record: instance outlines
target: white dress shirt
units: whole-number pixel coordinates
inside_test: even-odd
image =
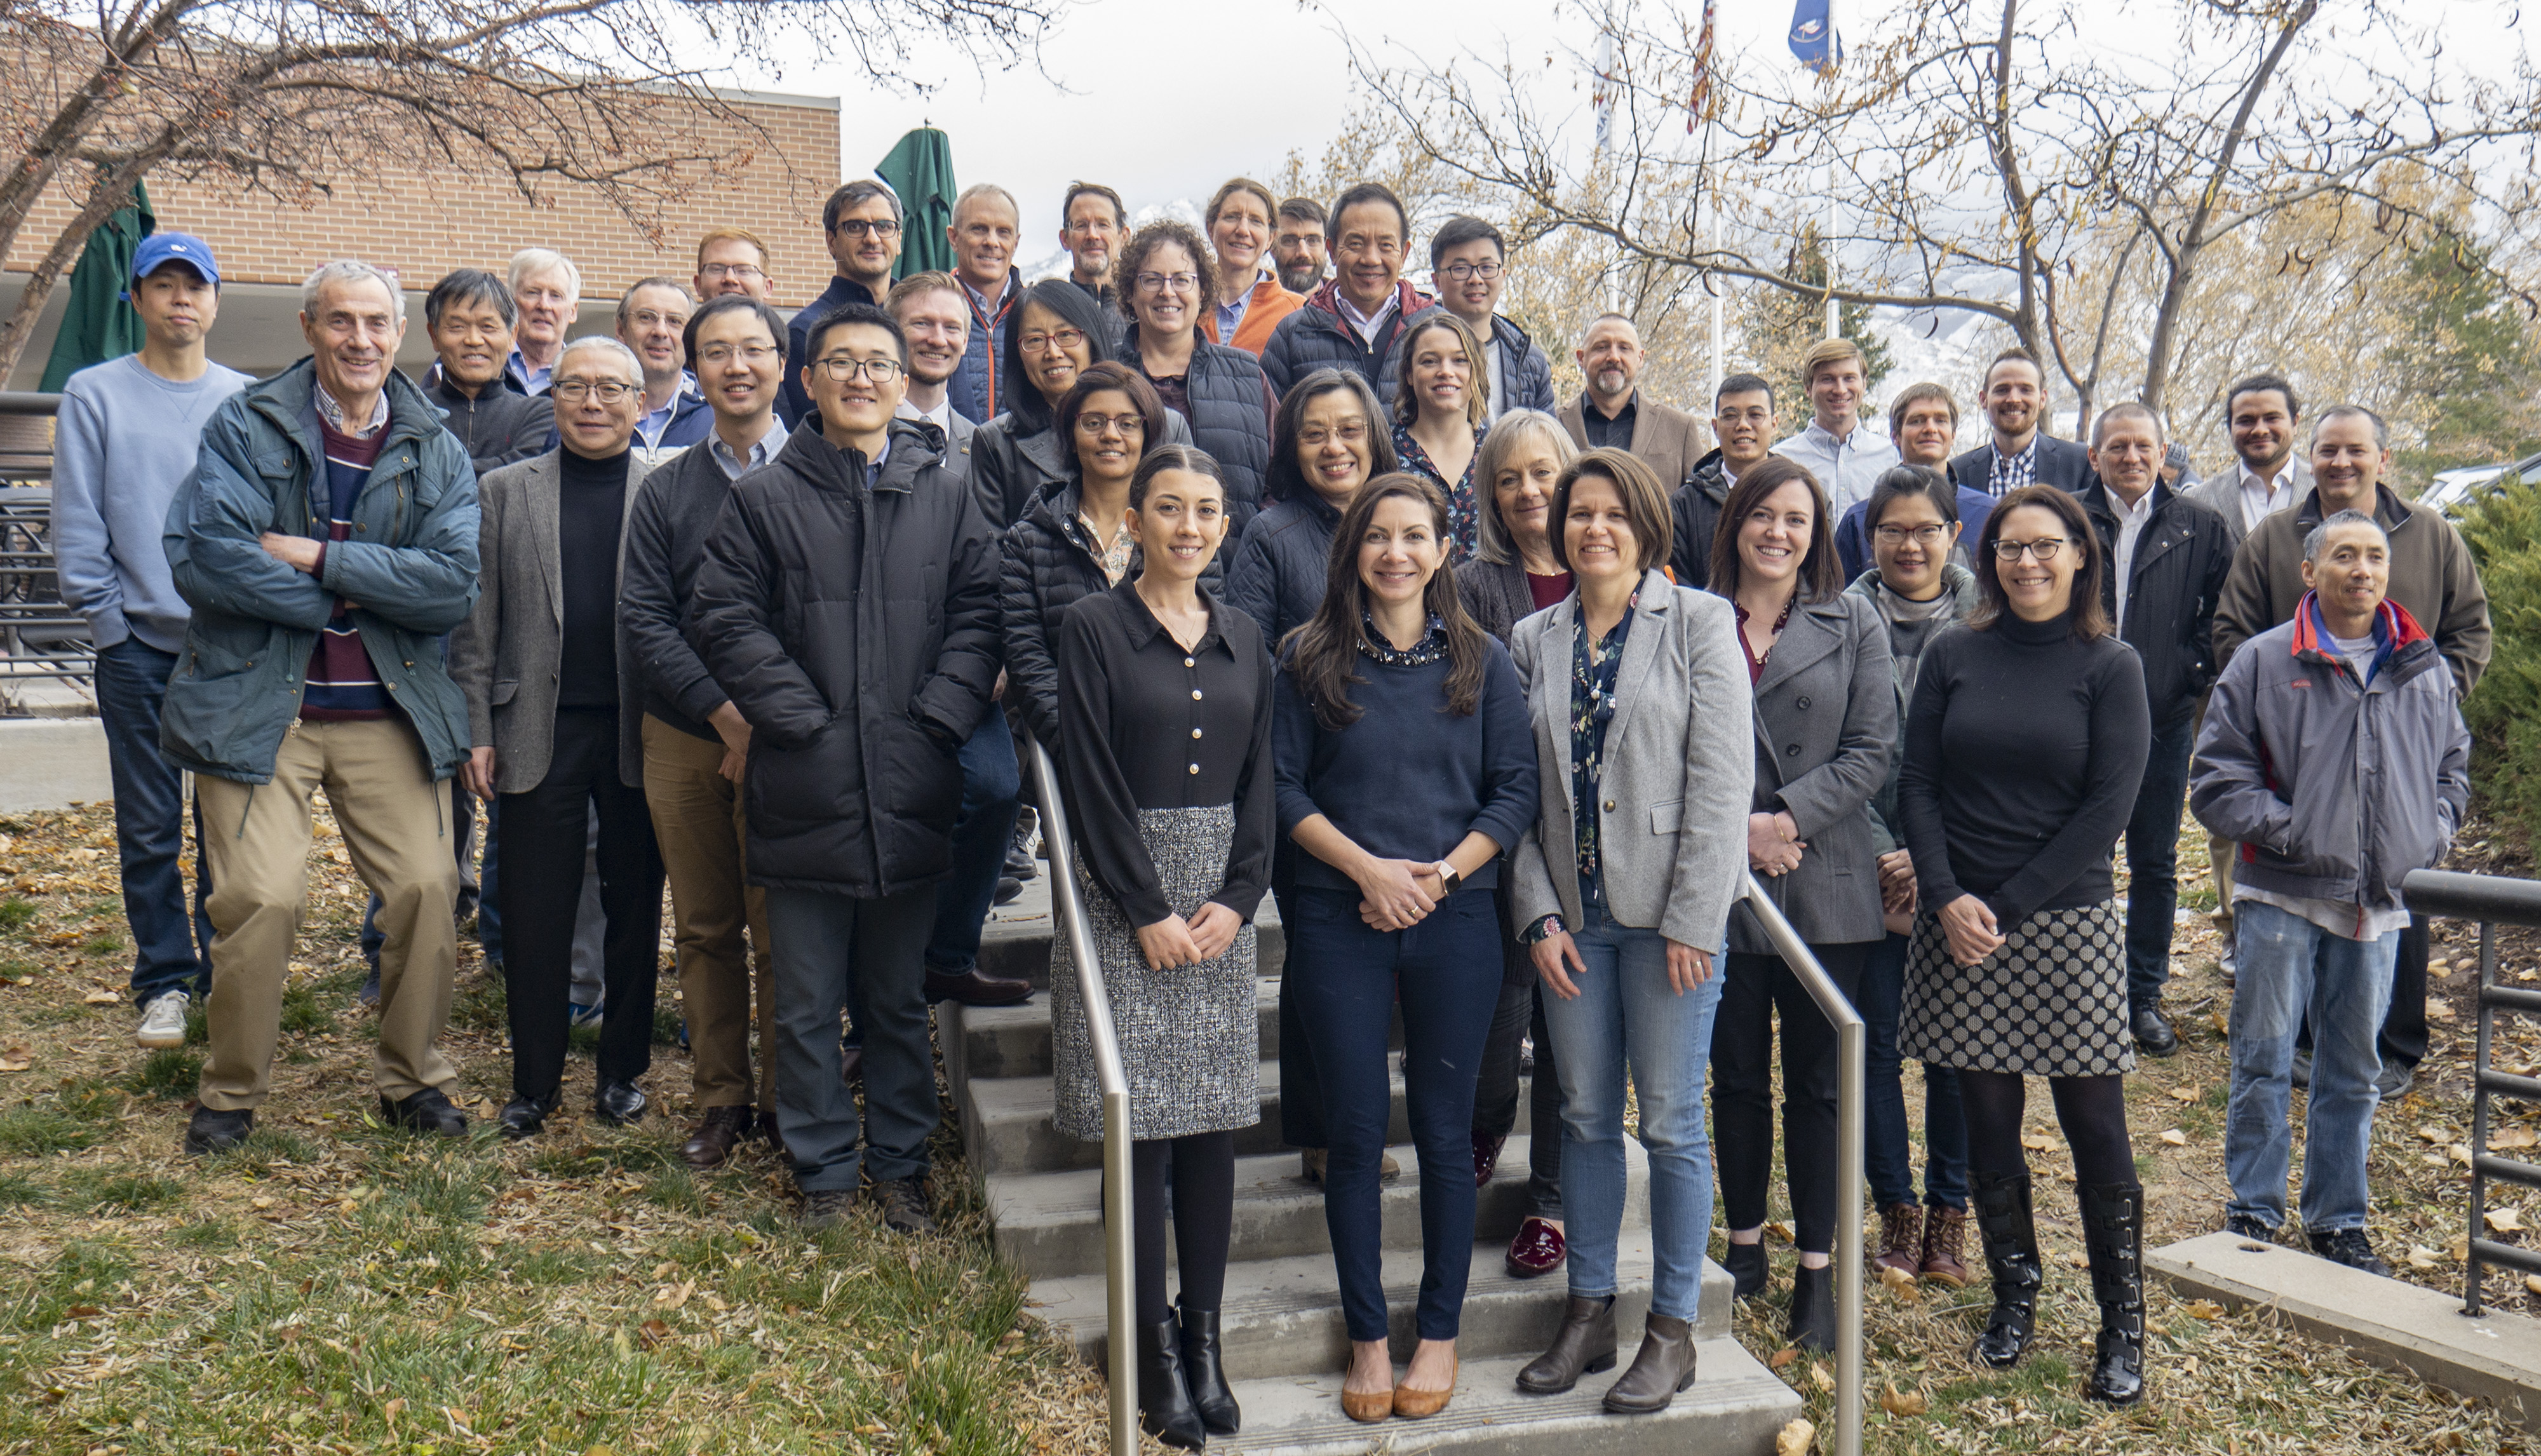
[[[1806,429],[1774,445],[1773,452],[1807,468],[1827,493],[1831,518],[1839,521],[1852,505],[1867,499],[1881,473],[1903,462],[1891,440],[1865,422],[1858,422],[1846,437],[1833,435],[1813,419]]]
[[[2234,469],[2245,531],[2255,531],[2267,517],[2293,506],[2298,488],[2297,479],[2298,472],[2289,456],[2287,461],[2280,467],[2272,481],[2257,475],[2245,462],[2236,461]]]
[[[2129,506],[2120,492],[2104,482],[2103,488],[2119,526],[2115,553],[2115,589],[2118,622],[2122,633],[2129,605],[2132,568],[2141,534],[2151,518],[2157,487],[2148,487],[2133,506]]]

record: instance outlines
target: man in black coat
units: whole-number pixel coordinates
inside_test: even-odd
[[[1685,479],[1671,494],[1673,537],[1670,565],[1678,584],[1702,591],[1707,587],[1710,552],[1721,510],[1738,474],[1762,462],[1770,454],[1776,428],[1776,402],[1770,382],[1754,373],[1728,375],[1716,393],[1712,430],[1718,446],[1695,462]]]
[[[1281,396],[1317,368],[1340,367],[1359,373],[1389,409],[1395,392],[1396,346],[1404,329],[1440,311],[1438,305],[1401,276],[1410,244],[1409,213],[1397,196],[1380,182],[1361,182],[1343,192],[1333,205],[1332,248],[1336,275],[1280,322],[1263,351],[1262,368],[1273,391]]]
[[[743,787],[749,880],[763,889],[774,961],[776,1128],[805,1199],[807,1227],[841,1219],[868,1172],[888,1229],[930,1231],[927,1141],[938,1120],[923,964],[963,793],[959,750],[987,713],[1000,662],[996,621],[997,548],[970,491],[944,463],[942,434],[929,424],[893,418],[905,390],[908,347],[899,326],[877,308],[849,303],[813,327],[803,380],[816,407],[770,462],[735,481],[698,570],[690,635],[716,681],[753,729]],[[840,1075],[839,1019],[852,981],[863,1035],[864,1123]]]
[[[2125,840],[2130,871],[2127,953],[2132,1025],[2140,1049],[2157,1057],[2175,1054],[2178,1039],[2159,1009],[2168,977],[2176,892],[2176,848],[2199,701],[2218,672],[2212,640],[2215,609],[2233,558],[2229,534],[2214,511],[2174,492],[2157,478],[2165,448],[2159,417],[2142,404],[2127,402],[2108,407],[2095,421],[2088,463],[2096,477],[2080,493],[2105,557],[2101,603],[2141,660],[2152,732],[2149,754]]]
[[[2080,495],[2091,478],[2089,453],[2082,445],[2051,437],[2043,431],[2048,402],[2043,372],[2035,357],[2017,345],[1999,353],[1988,369],[1982,400],[1994,431],[1989,442],[1952,460],[1950,473],[1959,485],[1999,499],[2010,490],[2034,483],[2053,485]]]

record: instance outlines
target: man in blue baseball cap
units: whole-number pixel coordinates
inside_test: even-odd
[[[56,431],[52,534],[62,600],[87,619],[97,651],[96,694],[109,745],[124,907],[136,949],[130,986],[141,1014],[134,1041],[146,1048],[175,1048],[183,1043],[189,1000],[207,987],[212,930],[200,902],[210,895],[197,854],[197,899],[190,915],[180,867],[184,814],[181,772],[159,749],[160,711],[190,614],[175,587],[161,538],[170,502],[195,465],[200,428],[217,406],[254,379],[207,360],[206,336],[218,313],[220,273],[209,244],[189,234],[161,232],[142,240],[126,297],[140,317],[147,338],[140,351],[75,372],[64,385]]]

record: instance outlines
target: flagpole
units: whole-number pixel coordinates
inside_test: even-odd
[[[1711,397],[1716,400],[1725,376],[1725,346],[1724,324],[1725,306],[1720,275],[1714,272],[1710,292]],[[1710,190],[1711,214],[1711,249],[1716,258],[1722,247],[1723,234],[1716,182]]]
[[[1822,252],[1825,261],[1828,292],[1826,320],[1826,338],[1842,337],[1840,305],[1835,296],[1838,277],[1835,238],[1837,215],[1834,152],[1830,144],[1827,165],[1827,182],[1824,196],[1826,215],[1822,236]],[[1841,32],[1838,26],[1838,0],[1827,0],[1827,22],[1831,63],[1820,72],[1822,88],[1832,91],[1841,55]]]

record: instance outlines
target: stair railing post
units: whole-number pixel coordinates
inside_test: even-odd
[[[1131,1131],[1129,1096],[1107,988],[1076,892],[1073,850],[1056,771],[1046,749],[1036,740],[1030,742],[1057,930],[1067,937],[1095,1062],[1103,1113],[1109,1392],[1112,1456],[1138,1456],[1133,1292],[1134,1245],[1131,1188]]]
[[[1863,1425],[1863,1356],[1862,1219],[1866,1027],[1861,1017],[1751,872],[1744,874],[1741,895],[1777,950],[1836,1031],[1839,1067],[1838,1146],[1838,1231],[1835,1263],[1838,1310],[1835,1456],[1860,1456]]]

